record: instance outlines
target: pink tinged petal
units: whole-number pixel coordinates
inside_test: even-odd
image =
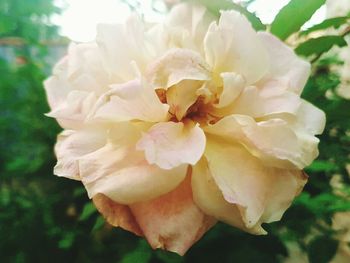
[[[208,144],[205,155],[208,161],[209,168],[216,183],[222,192],[224,197],[227,202],[237,205],[247,228],[253,227],[264,222],[270,222],[279,220],[285,211],[290,205],[295,196],[298,195],[306,182],[306,180],[301,171],[266,167],[263,162],[253,156],[241,146],[232,144],[227,144],[227,141],[218,139],[210,138]]]
[[[219,98],[219,102],[214,107],[221,108],[228,106],[234,102],[241,93],[245,87],[245,83],[244,78],[240,75],[233,73],[226,72],[221,74],[221,75],[223,82],[223,90]]]
[[[223,118],[218,122],[205,128],[205,132],[220,136],[232,142],[240,143],[245,146],[250,153],[264,161],[266,165],[284,168],[295,168],[302,169],[308,165],[316,158],[318,153],[317,149],[318,139],[312,136],[294,131],[288,123],[281,119],[271,119],[267,121],[257,122],[251,117],[242,115],[233,115]]]
[[[159,123],[154,125],[147,133],[143,134],[142,139],[137,144],[137,149],[145,151],[145,156],[148,163],[156,165],[163,169],[171,169],[179,166],[183,164],[196,164],[203,154],[205,148],[206,140],[203,130],[197,125],[190,123],[185,124],[183,123],[168,122],[166,123]]]
[[[58,161],[54,169],[54,174],[58,176],[64,177],[77,180],[80,180],[80,175],[78,163],[79,159],[83,156],[90,153],[95,151],[106,144],[106,133],[102,129],[98,129],[90,128],[91,129],[79,130],[80,131],[66,130],[64,131],[58,136],[56,145],[55,146],[55,153]]]
[[[163,121],[167,119],[168,115],[169,106],[161,103],[155,91],[146,83],[138,79],[133,80],[122,84],[111,85],[111,90],[99,99],[97,103],[93,114],[91,114],[91,118],[95,119],[120,122],[134,120],[139,120],[153,122]]]
[[[271,34],[266,32],[259,32],[258,37],[263,44],[269,55],[269,59],[271,60],[271,66],[269,71],[262,82],[263,84],[268,86],[275,82],[274,86],[278,86],[300,95],[309,77],[311,69],[310,63],[298,57],[291,48],[277,38]]]
[[[269,66],[269,61],[268,54],[253,28],[246,18],[238,12],[232,11],[225,11],[221,13],[220,21],[218,25],[214,21],[210,26],[204,41],[205,48],[206,60],[213,69],[213,71],[219,74],[223,72],[234,72],[243,75],[248,85],[256,82],[261,79],[268,70]]]
[[[103,216],[109,224],[116,227],[120,227],[137,235],[143,236],[142,231],[136,221],[129,207],[128,206],[119,204],[102,194],[99,194],[92,198],[95,205],[98,210]]]
[[[247,228],[244,223],[242,217],[238,208],[235,204],[230,203],[225,200],[222,193],[218,187],[209,170],[207,162],[204,158],[193,167],[192,180],[191,185],[192,183],[193,198],[196,205],[206,214],[212,216],[221,221],[236,227],[244,231],[254,234],[265,234],[265,231],[259,224],[251,228]]]
[[[154,248],[162,248],[183,255],[210,227],[214,225],[216,221],[212,218],[203,214],[201,210],[193,203],[190,179],[189,175],[175,190],[156,199],[131,205],[130,208],[150,245]]]
[[[210,80],[210,72],[206,63],[199,54],[193,51],[186,49],[172,49],[149,66],[146,73],[149,80],[155,88],[162,88],[166,89],[184,80]]]
[[[175,115],[178,120],[180,120],[186,115],[187,111],[197,100],[199,96],[198,92],[201,87],[203,83],[199,81],[183,81],[178,84],[168,89],[166,93],[167,104],[169,105],[171,114]]]
[[[102,148],[90,154],[86,155],[79,160],[79,166],[81,179],[87,190],[90,198],[98,194],[104,194],[116,202],[122,204],[129,204],[151,199],[167,193],[177,187],[184,179],[186,175],[187,165],[182,165],[170,170],[164,170],[154,165],[150,164],[145,160],[143,152],[136,151],[135,144],[140,136],[140,132],[129,124],[125,123],[110,131],[110,135],[108,144]]]

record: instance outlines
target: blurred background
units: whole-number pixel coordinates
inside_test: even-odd
[[[51,72],[52,65],[64,54],[70,41],[83,42],[94,40],[96,23],[116,23],[124,21],[131,12],[137,12],[148,21],[155,22],[161,20],[176,0],[25,0],[0,0],[0,262],[110,262],[135,263],[162,262],[166,263],[187,262],[312,262],[350,263],[350,62],[350,47],[339,41],[336,48],[327,48],[320,42],[299,47],[310,39],[330,34],[345,37],[349,31],[350,0],[332,0],[323,5],[301,29],[285,41],[313,63],[313,72],[302,96],[327,112],[327,125],[325,133],[321,136],[320,158],[305,170],[310,176],[310,180],[303,193],[299,196],[280,222],[266,225],[268,236],[253,236],[222,224],[217,225],[183,257],[169,252],[151,250],[146,242],[125,231],[110,227],[98,213],[88,199],[84,189],[79,182],[55,177],[52,172],[56,161],[53,151],[56,136],[61,130],[54,120],[43,115],[49,111],[42,83]],[[254,13],[265,24],[272,23],[276,15],[290,0],[248,0],[234,1],[250,13]]]

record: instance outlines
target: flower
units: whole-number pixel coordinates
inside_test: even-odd
[[[180,4],[173,8],[164,23],[152,25],[145,23],[137,16],[131,16],[124,25],[99,25],[96,42],[85,44],[71,44],[67,55],[54,67],[53,75],[44,83],[52,111],[47,115],[57,119],[64,130],[58,137],[55,149],[58,161],[54,171],[56,175],[81,181],[98,209],[110,223],[145,237],[153,248],[162,248],[182,254],[219,220],[253,234],[265,234],[261,224],[279,220],[306,183],[307,177],[302,170],[318,156],[317,146],[319,141],[315,136],[323,131],[325,123],[325,113],[299,97],[310,73],[310,65],[296,56],[290,48],[269,33],[255,32],[245,17],[234,11],[223,11],[218,22],[201,5]]]

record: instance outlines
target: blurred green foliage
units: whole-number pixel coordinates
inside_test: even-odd
[[[236,262],[281,262],[288,256],[287,243],[296,242],[308,255],[311,262],[328,262],[333,256],[338,245],[331,224],[334,213],[349,210],[350,179],[344,166],[349,163],[350,145],[350,101],[336,95],[336,89],[340,82],[339,76],[330,68],[343,62],[331,56],[316,57],[312,75],[302,96],[324,110],[327,115],[327,125],[325,133],[321,137],[320,158],[307,169],[310,179],[304,191],[287,212],[281,221],[265,226],[270,234],[266,236],[255,236],[244,233],[224,224],[219,224],[210,231],[183,257],[165,251],[152,251],[145,241],[125,231],[108,226],[88,199],[84,190],[80,183],[52,176],[52,169],[55,163],[53,148],[59,128],[55,121],[44,116],[48,109],[42,83],[49,72],[47,43],[58,39],[57,28],[49,24],[49,16],[60,11],[48,0],[0,0],[0,70],[1,74],[0,87],[0,244],[0,262],[119,262],[123,263]],[[344,185],[342,197],[335,194],[330,184],[334,174],[340,175]],[[279,17],[296,15],[294,9],[285,9]],[[292,31],[286,28],[287,32],[280,32],[284,29],[275,21],[279,34],[284,37]],[[321,43],[316,43],[313,50],[322,50]],[[345,24],[348,19],[337,19],[337,27],[342,20]],[[9,57],[4,50],[14,52]],[[217,8],[221,2],[216,6],[211,4],[210,9]],[[250,17],[255,14],[245,12]],[[306,21],[298,22],[298,27]],[[11,44],[15,37],[15,45]]]

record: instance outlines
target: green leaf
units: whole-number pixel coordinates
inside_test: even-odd
[[[310,263],[328,263],[333,257],[334,256],[337,249],[338,243],[337,241],[327,236],[322,236],[324,237],[318,237],[311,241],[308,247],[308,256]]]
[[[275,18],[271,25],[271,33],[277,36],[283,40],[287,39],[290,35],[298,31],[312,16],[321,6],[325,4],[326,0],[291,0],[287,5],[282,8]]]
[[[98,217],[95,222],[94,227],[93,225],[92,231],[95,231],[100,229],[104,226],[105,222],[104,218],[102,216],[98,216]]]
[[[322,30],[333,27],[334,28],[338,28],[344,24],[346,24],[350,18],[349,16],[345,16],[343,17],[338,17],[327,19],[322,22],[319,24],[313,26],[304,31],[300,32],[300,35],[306,35],[312,32]]]
[[[232,1],[226,0],[213,1],[211,0],[199,0],[195,1],[198,2],[207,7],[209,11],[213,14],[218,17],[220,16],[220,10],[235,10],[239,12],[247,18],[251,23],[254,29],[258,31],[265,30],[266,30],[266,25],[263,24],[259,18],[242,6],[238,4],[233,3]]]
[[[314,38],[306,41],[300,44],[295,50],[295,52],[299,55],[301,55],[307,57],[313,55],[319,55],[324,53],[330,50],[334,45],[341,47],[348,45],[342,36],[331,35],[329,36],[323,36],[318,38]]]
[[[146,263],[150,262],[151,256],[152,256],[152,252],[149,246],[145,240],[140,240],[139,244],[138,245],[135,250],[132,251],[124,256],[120,263]]]
[[[74,242],[75,238],[75,237],[74,233],[66,233],[63,237],[59,242],[58,244],[59,248],[63,249],[67,249],[71,248]]]
[[[85,204],[82,212],[79,218],[79,221],[83,221],[87,219],[93,214],[97,211],[93,203],[89,202],[90,203]]]
[[[332,163],[333,162],[322,161],[316,160],[318,161],[315,161],[308,167],[307,168],[308,171],[314,172],[318,172],[327,171],[325,172],[335,171],[337,168],[336,164]]]

